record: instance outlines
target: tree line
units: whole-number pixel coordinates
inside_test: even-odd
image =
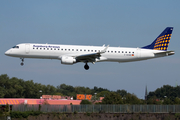
[[[96,96],[96,98],[103,97],[107,95],[107,94],[111,92],[110,90],[99,87],[93,86],[95,87],[91,89],[88,87],[84,87],[78,86],[74,87],[70,85],[62,84],[58,85],[57,87],[50,85],[44,85],[40,83],[34,83],[33,80],[24,81],[23,79],[19,79],[15,77],[9,78],[10,77],[6,74],[2,74],[1,76],[0,74],[0,98],[40,98],[40,96],[45,95],[54,95],[69,96],[73,96],[74,99],[76,99],[76,94],[88,94],[95,95],[93,94],[98,93]],[[123,96],[127,94],[127,91],[123,90],[118,90],[115,92]]]
[[[147,103],[150,104],[180,104],[180,86],[178,86],[178,85],[174,87],[169,85],[164,85],[160,88],[158,88],[154,91],[150,92],[149,93],[147,97]]]
[[[159,88],[158,88],[154,91],[150,92],[147,96],[147,100],[139,99],[136,95],[129,93],[125,90],[110,91],[110,90],[103,88],[94,86],[94,88],[84,87],[78,86],[74,87],[70,85],[62,84],[58,85],[57,87],[50,85],[44,85],[40,83],[34,83],[33,80],[24,81],[23,79],[19,79],[15,77],[9,78],[8,74],[3,74],[1,75],[0,76],[0,98],[40,98],[40,96],[45,95],[54,95],[69,96],[73,96],[74,99],[76,99],[76,94],[89,94],[93,95],[92,100],[93,101],[97,101],[100,97],[104,97],[103,102],[98,104],[180,104],[180,99],[179,101],[180,95],[180,86],[173,87],[169,85],[164,85],[163,87]]]

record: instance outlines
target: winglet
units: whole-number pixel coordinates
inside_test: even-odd
[[[102,49],[100,53],[105,53],[109,46],[108,44],[105,49],[104,47],[103,51]]]

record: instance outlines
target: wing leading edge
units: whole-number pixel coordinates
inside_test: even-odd
[[[95,63],[96,61],[95,62],[96,57],[98,60],[101,56],[101,54],[105,53],[109,46],[108,44],[104,49],[99,52],[94,53],[90,54],[84,54],[77,56],[75,56],[76,60],[82,62],[86,62],[84,63],[90,62]]]

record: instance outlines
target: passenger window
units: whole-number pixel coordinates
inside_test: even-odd
[[[35,49],[34,47],[33,49]]]
[[[110,52],[113,53],[113,51]]]
[[[46,49],[49,50],[49,48]]]
[[[70,49],[69,50],[70,52]]]
[[[117,52],[120,53],[120,51]]]
[[[74,49],[71,50],[74,51]]]
[[[131,53],[130,51],[129,53]]]
[[[36,49],[38,49],[37,47]]]
[[[87,51],[90,52],[90,50]]]
[[[52,51],[52,48],[51,49]]]
[[[116,51],[115,52],[116,54]]]
[[[97,51],[96,49],[95,52]]]
[[[124,53],[123,50],[122,53]]]
[[[62,49],[61,49],[62,51],[64,50]]]
[[[55,48],[54,50],[56,50]]]
[[[93,52],[93,50],[90,51]]]
[[[127,52],[128,51],[124,52],[127,53]]]
[[[79,49],[75,50],[78,51],[78,50]]]
[[[45,51],[45,48],[44,49]]]

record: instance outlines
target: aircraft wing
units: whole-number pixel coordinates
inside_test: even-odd
[[[84,54],[76,56],[75,55],[76,60],[80,61],[81,62],[95,62],[95,59],[100,57],[101,55],[101,54],[105,53],[109,46],[110,45],[107,46],[102,50],[99,52],[88,54]]]

